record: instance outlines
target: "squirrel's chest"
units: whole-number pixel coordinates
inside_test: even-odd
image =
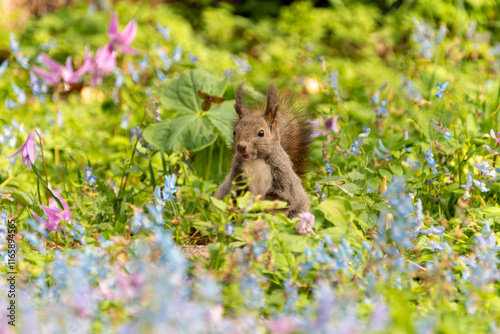
[[[263,159],[258,159],[250,161],[245,161],[243,165],[243,169],[245,170],[247,176],[250,180],[249,187],[250,192],[255,196],[260,194],[263,198],[271,187],[272,183],[272,179],[271,170],[268,164],[267,165]]]

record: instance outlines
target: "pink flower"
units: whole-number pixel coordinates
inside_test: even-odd
[[[295,326],[294,319],[290,317],[282,317],[277,319],[268,321],[263,325],[273,334],[288,334],[292,333],[295,329]]]
[[[334,116],[336,117],[326,119],[325,124],[324,122],[326,131],[324,130],[322,126],[320,126],[319,120],[314,120],[310,122],[314,129],[315,129],[312,135],[313,138],[315,138],[322,135],[327,135],[332,131],[334,131],[337,135],[340,131],[339,126],[337,120],[340,116]]]
[[[299,213],[300,220],[295,227],[298,233],[302,235],[306,235],[310,233],[315,233],[314,223],[315,221],[315,217],[309,212]]]
[[[29,170],[31,170],[31,165],[34,164],[35,158],[35,154],[34,150],[35,146],[35,136],[33,132],[32,132],[28,135],[27,139],[23,145],[14,153],[7,158],[10,158],[20,153],[22,153],[22,164],[24,168],[25,162],[28,166]]]
[[[139,54],[139,51],[130,47],[130,45],[135,38],[137,31],[138,24],[135,20],[130,21],[124,29],[121,34],[118,31],[118,17],[116,12],[114,12],[108,30],[108,36],[111,40],[109,44],[110,51],[119,50],[124,53],[133,54]]]
[[[65,66],[63,66],[48,56],[44,54],[41,56],[42,60],[50,71],[48,71],[36,66],[33,67],[33,71],[41,77],[48,84],[54,86],[58,84],[59,82],[63,82],[66,90],[69,90],[69,84],[79,82],[82,75],[87,71],[88,67],[85,62],[79,70],[75,71],[73,69],[71,57],[68,57],[66,61]]]
[[[38,216],[34,211],[30,210],[33,215],[39,223],[44,224],[47,229],[54,231],[60,231],[62,228],[62,222],[71,223],[71,212],[67,203],[57,191],[53,191],[54,194],[59,200],[63,206],[63,209],[60,209],[56,200],[52,197],[49,201],[49,206],[39,206],[45,213],[48,217],[47,221]]]
[[[88,68],[88,71],[92,76],[91,86],[95,86],[101,83],[104,76],[110,73],[115,69],[116,65],[116,53],[112,51],[113,50],[109,42],[108,44],[101,48],[96,51],[94,59],[92,59],[92,55],[88,47],[86,49],[84,65]]]
[[[340,116],[336,116],[332,118],[328,118],[325,122],[326,129],[327,133],[328,133],[333,130],[337,135],[340,131],[337,120],[339,117]]]
[[[491,128],[490,133],[491,137],[496,141],[496,143],[500,144],[500,130],[497,135],[495,135],[495,131],[492,129]]]

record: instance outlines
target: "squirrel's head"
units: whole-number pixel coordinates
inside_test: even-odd
[[[276,88],[273,84],[269,84],[267,95],[267,102],[264,112],[257,112],[248,108],[243,101],[244,95],[243,84],[240,84],[237,89],[235,98],[236,102],[234,106],[240,120],[235,127],[234,132],[234,143],[235,153],[240,155],[243,159],[248,160],[264,159],[274,150],[276,145],[279,145],[279,132],[277,126],[277,119],[279,107],[279,94]]]

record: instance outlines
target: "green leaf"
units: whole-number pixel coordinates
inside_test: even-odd
[[[364,175],[356,171],[355,171],[348,173],[349,178],[353,181],[362,180],[364,180]]]
[[[213,127],[207,117],[189,113],[177,116],[175,119],[167,119],[159,123],[148,126],[143,133],[145,139],[151,144],[164,152],[171,153],[179,150],[184,147],[189,151],[194,152],[199,151],[213,144],[218,136],[213,130]]]
[[[32,167],[34,171],[37,175],[39,179],[46,189],[56,201],[59,205],[61,209],[64,209],[62,204],[60,200],[59,199],[48,186],[45,182],[43,178],[41,176],[38,170],[34,164],[33,163]]]
[[[351,205],[345,198],[341,197],[334,196],[334,197],[329,198],[319,204],[316,209],[322,212],[327,220],[328,220],[336,226],[346,229],[349,221],[352,220],[352,209]]]
[[[377,216],[376,214],[372,212],[364,211],[359,217],[359,222],[362,230],[364,232],[376,226],[377,221]]]
[[[203,101],[198,95],[198,90],[213,96],[222,96],[227,86],[228,78],[219,76],[211,72],[201,69],[196,69],[191,71],[187,72],[176,78],[166,82],[159,88],[158,92],[160,96],[160,102],[164,108],[180,113],[202,113],[201,105]]]
[[[285,242],[285,246],[287,250],[294,252],[303,252],[306,244],[311,237],[297,234],[293,234],[284,233],[280,234],[280,238]]]
[[[212,125],[216,127],[218,131],[223,137],[228,145],[231,145],[233,140],[233,126],[235,119],[236,114],[234,108],[234,100],[224,102],[218,106],[209,110],[206,114]]]
[[[385,176],[388,182],[391,182],[392,180],[392,176],[391,172],[390,172],[386,169],[380,169],[379,172],[382,176]]]
[[[160,88],[159,92],[162,105],[167,108],[176,112],[176,116],[172,119],[166,119],[159,123],[148,126],[144,131],[144,138],[151,144],[164,152],[170,153],[185,148],[191,152],[197,152],[213,144],[220,134],[228,144],[232,139],[232,130],[235,113],[233,109],[234,101],[225,101],[218,106],[207,111],[203,111],[201,107],[202,101],[196,93],[200,90],[211,95],[222,96],[227,84],[227,78],[223,78],[201,69],[197,69],[183,74],[179,77],[169,81]]]
[[[390,169],[394,175],[398,176],[402,176],[404,172],[402,167],[399,165],[394,165],[390,167]]]
[[[347,182],[347,178],[346,178],[342,176],[330,176],[319,181],[316,183],[323,184],[335,184],[338,182]]]

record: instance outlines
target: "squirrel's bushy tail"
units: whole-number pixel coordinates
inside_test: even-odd
[[[288,155],[293,164],[293,171],[300,177],[307,172],[309,163],[310,151],[310,146],[312,139],[312,127],[305,111],[299,108],[294,97],[290,95],[283,95],[280,99],[280,107],[278,113],[278,127],[280,135],[280,143],[282,147]]]

